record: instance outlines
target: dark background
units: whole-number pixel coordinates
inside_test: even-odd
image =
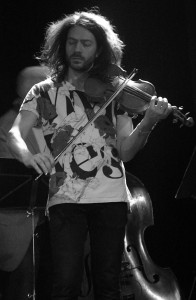
[[[135,67],[139,69],[138,77],[154,84],[158,95],[166,97],[172,105],[184,107],[184,113],[189,111],[191,116],[196,120],[196,90],[195,25],[194,0],[171,0],[159,1],[155,0],[149,1],[143,0],[115,0],[85,1],[79,0],[63,1],[28,0],[24,1],[10,1],[1,3],[1,81],[0,85],[1,91],[1,114],[10,108],[15,97],[15,79],[19,71],[27,66],[38,64],[33,57],[40,49],[43,40],[46,24],[74,11],[98,5],[101,13],[110,19],[117,28],[122,39],[126,45],[123,62],[124,68],[129,72]],[[175,274],[186,297],[188,298],[196,272],[195,241],[196,243],[195,228],[196,198],[189,195],[190,188],[195,189],[196,181],[193,177],[190,186],[186,190],[188,197],[175,197],[195,147],[195,127],[189,128],[185,126],[180,129],[180,124],[173,124],[173,118],[169,117],[155,128],[146,146],[132,161],[125,164],[126,170],[136,176],[143,182],[151,197],[154,215],[154,225],[146,227],[145,240],[149,254],[154,262],[161,267],[170,267]]]

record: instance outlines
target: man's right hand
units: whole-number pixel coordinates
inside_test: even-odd
[[[22,160],[25,166],[34,168],[38,174],[42,174],[43,173],[46,175],[51,172],[52,169],[55,163],[53,158],[52,155],[45,153],[40,153],[33,155],[29,152],[27,155],[23,156],[23,158]]]

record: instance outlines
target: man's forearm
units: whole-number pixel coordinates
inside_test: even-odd
[[[9,132],[8,134],[7,143],[9,149],[14,158],[15,158],[22,162],[26,165],[28,165],[28,161],[30,156],[32,155],[27,146],[25,142],[22,138],[20,134],[16,129],[12,128]]]
[[[150,125],[146,126],[145,123],[141,122],[136,127],[130,134],[130,135],[126,137],[121,141],[121,145],[119,146],[120,150],[120,158],[125,162],[129,161],[136,155],[139,150],[143,148],[147,141],[149,135],[154,127],[154,125]]]

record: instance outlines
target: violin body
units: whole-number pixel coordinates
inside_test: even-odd
[[[152,260],[149,255],[144,240],[144,232],[147,227],[153,225],[153,214],[151,200],[149,195],[142,183],[134,176],[127,172],[127,184],[133,197],[130,204],[130,212],[128,215],[128,221],[126,231],[124,256],[122,261],[121,282],[121,299],[124,300],[132,299],[137,300],[181,300],[180,290],[176,278],[170,269],[162,268],[158,267]]]
[[[139,79],[138,81],[129,80],[129,81],[125,88],[121,91],[116,99],[119,104],[121,109],[131,114],[139,114],[144,112],[148,108],[150,101],[151,97],[156,94],[154,86],[150,82]],[[89,78],[85,83],[85,90],[90,98],[91,102],[103,103],[103,99],[107,100],[112,94],[120,85],[125,79],[121,77],[118,77],[113,84],[105,84],[99,80],[94,78]],[[141,95],[141,90],[142,92],[142,98]],[[129,96],[131,92],[131,97]]]
[[[149,105],[151,97],[155,95],[156,95],[156,93],[154,85],[147,81],[146,81],[139,79],[138,81],[134,81],[130,80],[128,84],[123,90],[122,94],[119,96],[118,101],[122,110],[126,111],[130,114],[140,114],[145,112]],[[131,102],[130,100],[130,92],[132,92]],[[121,82],[122,78],[119,78],[119,82]],[[142,91],[142,98],[141,95],[141,89]],[[150,100],[149,98],[150,95]]]

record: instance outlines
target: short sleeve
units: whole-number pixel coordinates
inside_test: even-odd
[[[37,84],[33,86],[26,96],[20,108],[20,111],[25,110],[33,112],[39,119],[39,114],[37,108],[37,99],[38,99],[40,94],[39,90],[39,86]]]

